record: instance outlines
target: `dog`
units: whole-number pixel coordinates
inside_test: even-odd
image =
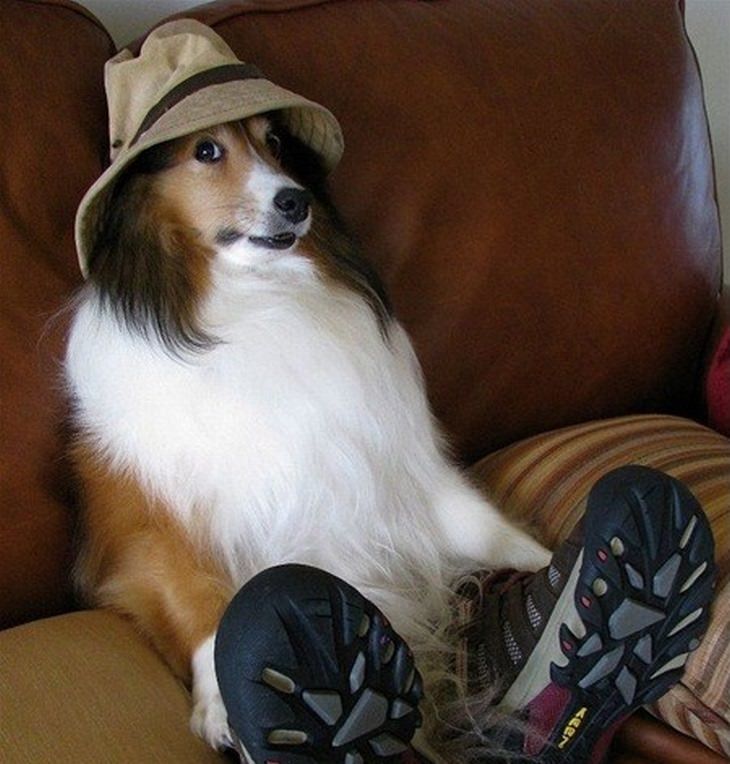
[[[475,567],[538,569],[548,562],[548,553],[475,490],[449,457],[446,443],[429,409],[422,374],[412,346],[373,270],[365,263],[329,201],[318,157],[284,128],[273,113],[219,126],[154,147],[138,156],[117,183],[104,212],[89,260],[89,279],[76,301],[65,362],[74,431],[72,455],[83,493],[82,539],[74,578],[87,602],[130,617],[179,677],[193,685],[192,729],[216,749],[231,744],[213,665],[214,636],[219,619],[235,592],[258,571],[279,563],[300,562],[318,566],[345,579],[374,601],[413,648],[429,691],[428,659],[447,618],[452,582]]]

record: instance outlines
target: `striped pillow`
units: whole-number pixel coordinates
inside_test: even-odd
[[[701,503],[710,520],[715,536],[718,571],[717,594],[708,632],[701,646],[689,659],[683,680],[648,710],[680,731],[698,739],[711,748],[730,757],[730,440],[689,420],[669,416],[649,415],[616,418],[566,428],[527,439],[495,453],[473,466],[472,475],[478,485],[509,515],[534,526],[548,547],[553,547],[567,536],[583,510],[582,503],[594,482],[608,470],[630,463],[642,464],[663,470],[686,483]]]

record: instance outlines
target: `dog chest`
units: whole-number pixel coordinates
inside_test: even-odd
[[[417,480],[409,479],[406,461],[434,441],[429,416],[408,341],[398,326],[387,343],[370,321],[358,315],[345,321],[268,321],[265,332],[250,324],[236,337],[187,364],[106,323],[77,321],[71,341],[67,365],[82,423],[120,464],[137,472],[154,491],[162,495],[184,522],[203,516],[213,537],[223,544],[242,543],[258,552],[276,538],[277,554],[285,556],[287,543],[301,552],[311,538],[320,542],[327,527],[334,533],[369,532],[378,513],[392,513],[400,506],[424,504]]]

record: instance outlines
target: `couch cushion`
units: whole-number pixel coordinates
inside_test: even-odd
[[[190,696],[157,655],[135,632],[128,622],[108,612],[88,611],[43,620],[0,632],[0,706],[2,710],[0,729],[0,760],[5,764],[23,764],[52,761],[56,764],[84,764],[94,762],[117,764],[167,762],[199,764],[220,762],[224,760],[189,732]]]
[[[126,621],[108,612],[91,611],[42,620],[0,633],[0,704],[3,722],[0,726],[0,760],[5,764],[35,764],[52,760],[56,764],[158,764],[212,764],[238,761],[238,756],[217,756],[189,732],[190,695]],[[649,761],[660,761],[664,764],[718,764],[722,761],[696,742],[636,714],[627,724],[610,760],[616,764],[642,764]]]
[[[638,463],[661,469],[685,482],[698,498],[709,518],[715,535],[718,581],[709,630],[701,646],[689,660],[682,681],[649,710],[679,730],[697,738],[717,751],[730,756],[730,553],[730,440],[689,420],[664,416],[634,416],[602,421],[563,429],[528,439],[498,452],[478,463],[473,470],[474,479],[508,514],[527,521],[539,530],[546,545],[553,547],[567,535],[583,510],[583,502],[593,483],[606,472],[623,464]]]
[[[213,26],[243,59],[255,62],[276,81],[331,108],[344,125],[345,158],[333,178],[334,199],[386,281],[397,310],[414,337],[436,411],[469,459],[529,434],[594,418],[639,411],[675,411],[693,391],[695,367],[713,314],[720,281],[720,239],[707,125],[696,61],[687,39],[679,0],[627,3],[623,0],[512,0],[439,0],[435,2],[348,0],[252,0],[208,4],[192,13]]]
[[[59,312],[80,282],[73,243],[73,218],[79,199],[101,169],[107,136],[101,67],[113,48],[109,36],[87,12],[70,2],[3,0],[0,27],[0,310],[0,434],[0,627],[68,607],[69,534],[72,520],[65,499],[58,443],[62,406],[59,358],[62,353],[64,318]]]

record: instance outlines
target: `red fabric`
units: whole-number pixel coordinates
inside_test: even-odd
[[[707,382],[708,418],[712,428],[725,435],[730,436],[730,328],[725,331],[711,364]]]
[[[545,746],[545,742],[553,735],[554,729],[572,698],[571,691],[552,682],[535,698],[529,703],[529,717],[530,731],[526,739],[523,752],[530,756],[537,756]]]

